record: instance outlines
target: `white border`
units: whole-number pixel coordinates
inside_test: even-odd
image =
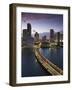
[[[17,7],[16,10],[16,18],[17,22],[16,20],[17,23],[16,28],[16,33],[17,31],[16,35],[17,33],[16,37],[17,35],[16,40],[17,40],[16,45],[17,45],[16,48],[17,46],[16,51],[16,59],[17,57],[16,63],[17,61],[16,66],[16,83],[29,83],[40,82],[44,82],[59,81],[67,81],[68,79],[68,47],[67,49],[68,45],[68,11],[66,10],[60,9],[62,10],[58,9],[56,9],[44,8],[46,9],[42,8],[36,8],[32,7],[34,8],[28,7],[30,8],[26,7],[22,8],[24,7]],[[46,76],[32,77],[21,77],[21,12],[25,12],[36,13],[46,13],[50,14],[48,13],[53,14],[63,14],[63,32],[64,36],[62,37],[64,37],[63,41],[64,43],[64,45],[63,52],[64,50],[63,55],[64,55],[63,58],[63,75],[59,76]]]

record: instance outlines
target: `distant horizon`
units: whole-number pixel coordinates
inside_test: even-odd
[[[50,31],[48,32],[41,32],[38,34],[45,33],[50,33]],[[57,33],[58,31],[54,31],[54,33]],[[63,31],[59,31],[59,32],[63,33]],[[36,33],[31,33],[34,34]]]
[[[42,36],[48,36],[47,37],[48,40],[50,36],[50,32],[42,32],[40,33],[39,34],[40,38],[42,38]],[[33,38],[35,33],[32,34],[31,32],[31,35]],[[62,30],[60,33],[63,34]],[[58,32],[53,32],[56,34]],[[44,34],[45,35],[43,35],[43,34]]]
[[[55,32],[59,32],[63,31],[63,15],[61,14],[45,14],[41,13],[43,14],[35,13],[26,13],[22,12],[21,17],[21,22],[22,26],[21,24],[22,27],[21,27],[23,31],[23,29],[27,29],[27,23],[30,23],[32,28],[32,32],[30,33],[34,34],[36,32],[41,33],[46,32],[50,32],[50,29],[54,29]]]

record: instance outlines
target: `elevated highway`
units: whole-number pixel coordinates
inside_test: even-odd
[[[34,53],[35,51],[35,55],[38,61],[42,66],[43,67],[47,70],[46,71],[50,72],[52,75],[63,75],[63,70],[61,70],[58,66],[54,64],[49,60],[44,57],[37,48],[36,50],[35,48]]]

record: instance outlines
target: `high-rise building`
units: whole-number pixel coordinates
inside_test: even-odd
[[[36,42],[39,41],[39,35],[37,31],[34,36],[34,39]]]
[[[27,33],[27,29],[23,29],[23,38],[26,39],[28,35]]]
[[[27,30],[28,36],[31,36],[31,24],[29,22],[27,25]]]
[[[54,30],[52,29],[50,29],[50,42],[54,42]]]
[[[23,34],[22,41],[22,45],[31,46],[32,48],[34,41],[34,39],[31,35],[31,24],[29,22],[27,25],[27,29],[23,29]]]
[[[60,45],[60,32],[57,32],[57,45]]]
[[[29,22],[27,25],[27,29],[23,29],[23,38],[31,37],[31,24]]]
[[[42,41],[44,41],[44,43],[47,39],[46,35],[42,37]]]
[[[61,32],[60,37],[61,42],[63,42],[63,32],[62,34]]]

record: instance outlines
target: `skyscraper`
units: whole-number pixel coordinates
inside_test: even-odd
[[[31,37],[31,24],[29,22],[27,25],[27,29],[23,29],[23,38]]]
[[[54,30],[52,29],[50,29],[50,42],[54,42]]]
[[[27,25],[27,29],[23,29],[23,36],[22,41],[22,45],[24,45],[32,47],[34,42],[34,39],[31,35],[31,24],[29,22]]]
[[[60,32],[57,32],[57,45],[60,45]]]
[[[36,42],[39,41],[39,35],[37,31],[34,36],[34,39]]]
[[[46,35],[42,37],[42,41],[44,41],[44,43],[47,39]]]
[[[31,24],[29,22],[27,25],[27,30],[28,36],[31,36]]]
[[[26,39],[28,35],[27,33],[27,29],[23,29],[23,39]]]
[[[62,43],[63,41],[63,33],[60,33],[60,39]]]

